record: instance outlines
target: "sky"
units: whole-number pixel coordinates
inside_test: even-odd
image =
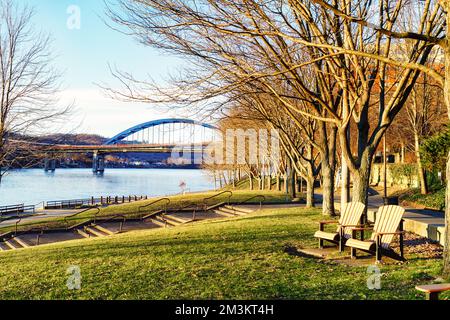
[[[66,130],[81,133],[99,134],[106,137],[110,137],[130,127],[150,120],[175,116],[175,114],[148,104],[120,102],[107,97],[96,84],[101,83],[114,87],[118,87],[108,68],[108,63],[141,79],[151,78],[161,83],[172,73],[182,67],[182,61],[175,57],[171,57],[153,48],[147,47],[139,43],[133,37],[125,35],[110,28],[106,24],[105,6],[103,0],[21,0],[21,3],[27,4],[34,8],[35,14],[33,23],[36,28],[50,34],[53,39],[53,51],[56,57],[54,63],[56,68],[63,72],[63,79],[61,97],[61,105],[74,102],[75,106],[75,112],[73,116],[73,124],[67,126]]]

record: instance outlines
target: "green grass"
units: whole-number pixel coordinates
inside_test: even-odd
[[[351,267],[323,262],[316,259],[296,256],[286,253],[286,247],[316,246],[316,242],[312,236],[322,218],[318,210],[291,208],[266,210],[238,218],[205,221],[169,229],[136,231],[106,238],[80,240],[0,253],[0,299],[7,299],[423,299],[423,295],[413,290],[416,284],[429,283],[431,279],[437,277],[441,269],[441,261],[408,256],[408,262],[402,265],[392,265],[380,266],[382,274],[381,290],[369,290],[366,285],[368,276],[366,267]],[[66,272],[71,264],[81,267],[82,289],[78,291],[69,291],[66,286],[67,277]]]
[[[417,203],[426,207],[438,210],[444,210],[445,206],[445,188],[440,188],[439,190],[434,190],[428,194],[424,195],[420,194],[420,189],[412,189],[407,191],[401,194],[400,199],[404,200]]]
[[[118,205],[113,205],[101,208],[96,217],[113,217],[120,214],[131,218],[139,214],[146,213],[150,213],[155,211],[161,209],[165,202],[160,202],[142,209],[139,213],[139,207],[150,204],[161,197],[156,198]],[[97,210],[93,209],[72,217],[67,218],[68,223],[62,218],[49,218],[37,219],[31,223],[27,223],[24,219],[19,225],[18,230],[28,230],[31,228],[40,228],[44,226],[51,228],[65,227],[83,222],[93,218]],[[266,203],[282,202],[291,200],[291,198],[282,192],[263,190],[256,190],[252,191],[248,190],[233,190],[230,201],[234,203],[239,203],[257,195],[263,195]],[[210,192],[189,193],[191,194],[168,196],[170,203],[167,210],[175,210],[189,204],[200,205],[204,204],[204,199],[219,194],[221,191],[208,191]],[[206,201],[210,205],[228,201],[229,194],[225,193]],[[8,226],[0,228],[0,234],[14,230],[15,226]],[[259,203],[260,198],[256,198],[246,203]]]

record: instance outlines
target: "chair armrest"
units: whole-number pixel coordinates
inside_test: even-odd
[[[326,221],[321,221],[318,223],[322,225],[331,224],[337,224],[340,222],[337,220],[330,220]]]
[[[386,232],[378,232],[376,233],[377,237],[379,235],[398,235],[403,234],[406,232],[404,231],[399,231],[395,232],[390,232],[392,233]]]
[[[320,231],[324,231],[324,226],[330,224],[336,224],[340,221],[336,220],[329,220],[327,221],[320,221],[319,224],[319,229]]]
[[[373,228],[371,227],[354,227],[349,229],[351,229],[351,237],[352,239],[356,239],[356,232],[359,231],[373,231]],[[363,240],[363,233],[361,233],[361,240]],[[343,230],[342,228],[341,230]]]
[[[339,224],[340,227],[349,228],[361,228],[372,229],[368,227],[364,227],[364,225],[345,225]]]
[[[360,231],[373,230],[373,228],[369,227],[354,227],[356,228],[351,228],[352,231]]]

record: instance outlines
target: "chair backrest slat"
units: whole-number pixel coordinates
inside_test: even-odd
[[[387,205],[379,208],[376,215],[376,219],[374,227],[374,232],[372,233],[371,240],[374,241],[376,240],[376,233],[384,232],[388,233],[392,233],[396,232],[398,229],[404,213],[405,209],[399,206],[393,205]],[[394,237],[393,234],[383,235],[381,238],[381,243],[383,248],[388,248]]]
[[[339,220],[339,224],[342,225],[347,225],[352,226],[360,224],[360,220],[365,208],[365,205],[359,202],[350,202],[346,204],[345,205],[344,211],[343,211]],[[349,239],[352,235],[352,227],[348,227],[344,229],[344,237]],[[339,228],[338,226],[337,232],[339,232]]]

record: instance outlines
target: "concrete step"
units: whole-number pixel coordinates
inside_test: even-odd
[[[11,249],[11,248],[7,246],[5,242],[0,242],[0,251],[6,251]]]
[[[90,227],[85,227],[85,232],[87,232],[94,235],[98,237],[103,237],[108,235],[109,234],[104,233],[92,226],[88,226]]]
[[[168,226],[175,226],[179,225],[179,223],[165,218],[165,216],[163,217],[162,215],[158,215],[158,216],[153,217],[160,222]]]
[[[27,248],[31,246],[31,245],[24,240],[18,237],[16,237],[12,238],[21,246],[24,248]]]
[[[159,226],[164,228],[165,226],[166,228],[166,224],[158,219],[154,218],[150,218],[150,221],[155,224]]]
[[[112,235],[116,234],[112,231],[100,225],[97,224],[95,225],[90,226],[93,227],[96,229],[97,229],[102,232],[108,235]]]
[[[85,238],[90,238],[91,236],[90,234],[85,232],[84,230],[80,229],[76,229],[76,232]]]
[[[11,239],[9,240],[4,242],[6,245],[7,246],[12,250],[19,249],[21,246],[17,243]]]
[[[251,213],[253,213],[255,210],[248,208],[241,207],[239,206],[225,205],[225,208],[233,209],[240,212],[248,214]]]
[[[210,206],[206,208],[206,211],[208,211],[222,207],[225,203],[226,202],[220,202],[222,203],[215,204]]]
[[[163,216],[169,221],[171,220],[178,225],[181,224],[187,223],[190,220],[185,220],[174,216],[168,215]]]
[[[160,214],[164,212],[164,210],[157,210],[159,211],[155,211],[146,215],[142,217],[142,220],[145,220],[152,217]]]
[[[234,211],[235,214],[240,216],[244,216],[248,214],[247,212],[244,212],[237,210]]]
[[[234,215],[237,214],[233,208],[230,208],[225,206],[223,207],[218,208],[218,210],[229,213]]]
[[[213,212],[220,215],[227,217],[234,217],[237,216],[233,214],[228,212],[222,211],[222,209],[220,208],[218,209],[214,209]]]

